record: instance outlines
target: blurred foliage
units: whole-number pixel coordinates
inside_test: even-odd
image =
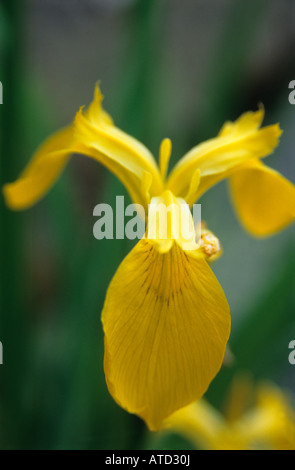
[[[126,240],[103,240],[98,242],[92,237],[93,207],[99,201],[114,203],[116,194],[127,195],[122,185],[102,168],[97,168],[75,157],[72,163],[51,192],[39,205],[25,213],[12,213],[6,209],[2,197],[0,209],[0,340],[3,344],[5,362],[0,368],[0,448],[99,449],[127,449],[148,448],[151,437],[141,420],[121,410],[108,395],[103,372],[103,339],[100,316],[107,287],[118,265],[130,248]],[[270,259],[261,268],[258,288],[245,292],[237,286],[236,270],[243,268],[234,262],[235,250],[239,252],[242,264],[253,260],[252,270],[256,269],[255,256],[246,250],[253,246],[257,253],[264,242],[253,241],[235,225],[222,185],[201,201],[207,207],[206,216],[224,243],[224,260],[217,261],[216,272],[230,300],[231,290],[239,295],[232,310],[233,328],[230,345],[234,359],[232,365],[225,365],[210,387],[207,398],[218,407],[223,406],[230,383],[237,372],[247,369],[255,378],[268,377],[295,390],[295,385],[287,358],[289,340],[295,338],[294,307],[294,282],[295,264],[294,237],[280,235],[266,243],[265,258]],[[255,107],[261,99],[272,114],[267,119],[285,119],[291,128],[288,112],[287,85],[295,66],[293,54],[284,55],[285,62],[279,61],[280,51],[274,56],[272,73],[249,74],[249,62],[257,45],[261,25],[275,1],[229,1],[220,20],[222,28],[208,61],[201,85],[193,106],[197,114],[188,127],[179,124],[173,157],[178,159],[179,152],[216,133],[224,120],[233,118],[246,109]],[[114,6],[113,15],[120,18],[122,30],[123,56],[111,58],[118,61],[121,70],[112,85],[112,92],[106,100],[118,126],[142,140],[157,155],[159,141],[170,118],[174,96],[170,96],[171,102],[161,101],[161,91],[173,90],[173,74],[165,60],[165,36],[169,23],[169,14],[176,6],[165,1],[139,0],[125,4],[118,12]],[[4,103],[0,108],[0,185],[14,179],[36,146],[60,125],[59,110],[52,104],[50,94],[39,92],[47,87],[39,83],[24,57],[28,18],[36,4],[19,0],[3,0],[0,6],[0,77],[4,90]],[[189,444],[178,436],[171,435],[152,440],[155,449],[190,449]],[[289,1],[281,3],[294,19],[294,11]],[[192,41],[203,41],[196,28]],[[183,89],[177,91],[177,101],[187,86],[183,82]],[[98,49],[104,46],[102,36],[100,44],[90,45]],[[191,3],[187,0],[181,8],[191,8]],[[82,103],[77,102],[73,104],[77,110]],[[60,89],[66,88],[67,83],[60,83]],[[286,148],[286,160],[291,151]],[[187,44],[182,44],[184,55]],[[100,15],[107,12],[101,7]]]

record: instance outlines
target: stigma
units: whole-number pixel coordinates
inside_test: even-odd
[[[221,253],[221,245],[219,239],[210,231],[206,228],[202,227],[201,236],[199,242],[199,244],[203,252],[206,256],[208,258],[212,258],[216,259]]]

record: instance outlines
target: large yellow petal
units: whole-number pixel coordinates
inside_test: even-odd
[[[254,160],[244,165],[232,175],[229,181],[234,204],[241,220],[246,229],[256,236],[265,236],[273,234],[284,228],[291,223],[295,221],[295,188],[293,184],[286,179],[278,172],[266,166],[258,160]]]
[[[149,240],[141,240],[123,261],[119,267],[109,287],[102,315],[102,319],[105,336],[105,375],[110,392],[118,404],[130,412],[137,414],[144,419],[151,431],[159,428],[163,419],[178,409],[200,398],[205,392],[221,366],[230,332],[230,316],[228,304],[222,289],[204,258],[190,258],[175,242],[169,252],[161,254]]]
[[[77,114],[74,125],[55,134],[41,145],[17,181],[4,186],[4,196],[9,207],[16,210],[28,208],[42,197],[54,183],[64,168],[70,156],[74,153],[79,153],[92,158],[104,165],[120,179],[129,192],[134,202],[147,206],[150,196],[161,191],[163,186],[159,170],[151,153],[138,141],[114,126],[112,120],[102,107],[102,96],[97,85],[95,92],[94,100],[84,113],[81,109]],[[148,188],[145,181],[151,181]]]
[[[278,124],[260,128],[264,115],[263,107],[256,112],[250,112],[243,114],[235,123],[229,122],[225,123],[218,136],[195,147],[186,154],[176,165],[169,176],[167,186],[176,196],[185,197],[189,190],[192,175],[198,168],[200,172],[200,183],[195,197],[198,198],[209,188],[230,174],[236,166],[254,157],[261,158],[270,154],[278,144],[278,139],[281,134]]]

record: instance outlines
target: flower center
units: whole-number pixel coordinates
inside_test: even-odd
[[[171,191],[166,190],[158,197],[153,197],[149,205],[147,238],[155,242],[160,252],[166,252],[170,250],[175,241],[184,251],[196,250],[199,246],[195,240],[195,231],[193,218],[188,205],[184,199],[176,197]]]

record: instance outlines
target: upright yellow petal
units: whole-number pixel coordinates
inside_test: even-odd
[[[148,203],[142,193],[142,182],[144,174],[148,173],[152,176],[149,191],[150,197],[160,193],[163,189],[163,183],[158,166],[153,156],[147,148],[139,141],[113,125],[111,120],[101,106],[102,96],[97,85],[95,92],[94,102],[91,105],[90,109],[85,113],[82,109],[77,113],[74,125],[75,129],[75,137],[78,144],[78,152],[93,157],[104,165],[118,177],[126,187],[135,203],[139,203],[146,207]]]
[[[154,158],[144,145],[114,126],[112,119],[102,108],[102,96],[98,86],[95,90],[94,100],[84,113],[81,109],[77,114],[74,125],[55,134],[41,145],[17,181],[4,186],[4,196],[9,207],[13,209],[25,209],[39,200],[50,188],[59,176],[72,153],[78,153],[93,158],[104,165],[118,177],[128,190],[133,201],[147,207],[148,202],[147,198],[151,197],[155,193],[161,192],[163,187],[162,179]],[[148,173],[150,184],[149,191],[147,194],[146,183]]]
[[[281,133],[278,125],[272,125],[259,129],[264,115],[263,107],[256,112],[249,112],[244,114],[234,123],[228,122],[224,125],[219,134],[216,138],[209,140],[195,147],[186,154],[176,165],[169,176],[167,186],[176,196],[185,197],[189,190],[192,175],[196,169],[200,169],[200,183],[195,197],[198,198],[208,189],[222,179],[230,175],[234,168],[244,162],[254,157],[261,158],[270,154],[278,144],[278,139]]]
[[[160,428],[162,420],[178,409],[200,398],[204,393],[221,366],[230,332],[230,317],[228,304],[222,289],[204,258],[190,258],[175,242],[169,252],[161,254],[149,240],[141,240],[122,262],[109,287],[102,315],[102,319],[105,336],[105,375],[110,392],[114,398],[123,408],[142,417],[152,431]]]
[[[284,228],[295,221],[295,186],[280,174],[276,171],[266,166],[258,160],[254,160],[244,165],[232,175],[229,181],[233,201],[239,217],[246,229],[253,234],[257,236],[264,236],[273,234]]]

